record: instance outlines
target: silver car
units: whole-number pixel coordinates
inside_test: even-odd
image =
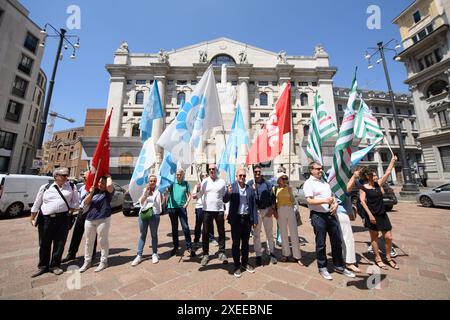
[[[450,183],[447,183],[431,190],[423,192],[417,195],[416,199],[418,203],[422,204],[422,206],[427,207],[439,206],[450,207]]]

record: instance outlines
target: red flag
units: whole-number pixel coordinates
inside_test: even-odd
[[[275,113],[271,114],[266,124],[257,137],[256,141],[254,142],[249,151],[246,162],[248,166],[250,164],[255,164],[272,160],[280,154],[282,150],[283,135],[291,131],[290,115],[291,111],[290,94],[290,83],[288,83],[277,103],[275,109]]]
[[[89,191],[92,185],[97,185],[100,178],[105,175],[109,174],[110,145],[109,134],[109,130],[111,117],[113,109],[111,111],[107,119],[98,142],[91,164],[89,174],[86,181],[85,186],[86,191],[90,192]],[[97,181],[94,182],[95,177]]]

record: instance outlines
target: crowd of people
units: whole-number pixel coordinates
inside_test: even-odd
[[[233,275],[239,279],[244,271],[254,273],[256,268],[263,265],[263,243],[261,235],[264,227],[266,246],[266,261],[272,264],[294,262],[300,267],[304,267],[299,240],[299,228],[294,208],[296,204],[294,193],[285,169],[281,167],[273,179],[266,180],[259,165],[253,166],[253,180],[247,180],[247,170],[237,169],[235,183],[229,184],[220,178],[215,164],[208,164],[208,173],[201,173],[201,182],[195,185],[192,193],[181,168],[176,173],[176,181],[162,194],[158,189],[158,178],[154,174],[150,176],[139,200],[140,210],[137,221],[139,233],[135,260],[130,264],[134,267],[143,262],[143,255],[148,229],[151,235],[152,263],[157,264],[160,259],[158,252],[158,229],[162,212],[167,209],[171,224],[173,249],[169,252],[171,256],[180,254],[180,247],[178,231],[180,222],[185,242],[185,251],[191,259],[197,256],[196,250],[202,248],[201,266],[206,267],[213,257],[210,253],[210,244],[214,237],[214,221],[218,232],[218,261],[227,265],[225,226],[226,221],[231,228]],[[37,227],[39,235],[39,257],[38,270],[31,276],[36,277],[48,272],[58,275],[62,274],[61,263],[74,261],[85,232],[84,262],[79,271],[84,272],[90,268],[96,252],[97,240],[101,250],[100,263],[94,271],[99,272],[108,267],[109,243],[109,233],[111,222],[111,202],[114,192],[113,181],[110,175],[100,177],[88,192],[83,185],[79,192],[72,182],[68,182],[68,168],[58,168],[53,173],[55,181],[41,187],[38,193],[31,212],[30,222]],[[376,265],[383,270],[389,267],[398,270],[398,265],[392,258],[392,227],[383,205],[383,185],[387,180],[396,161],[394,156],[383,177],[379,178],[375,172],[365,167],[358,167],[347,185],[347,196],[343,202],[333,194],[330,186],[323,177],[323,166],[313,161],[309,166],[310,176],[303,187],[315,236],[315,249],[318,271],[324,279],[332,280],[327,260],[326,239],[327,233],[330,239],[334,271],[351,278],[361,271],[357,265],[354,239],[349,214],[353,208],[349,194],[355,187],[359,189],[359,209],[364,219],[364,226],[368,229]],[[195,225],[193,242],[188,221],[188,207],[191,201],[195,201]],[[382,260],[378,244],[378,238],[381,231],[386,245],[386,265]],[[274,220],[276,224],[281,244],[281,257],[276,254],[274,236]],[[61,259],[72,222],[74,229],[67,256]],[[256,266],[251,265],[249,261],[250,243],[252,235]],[[73,213],[78,210],[77,219],[73,222]]]

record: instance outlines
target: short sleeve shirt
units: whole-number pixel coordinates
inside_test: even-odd
[[[111,216],[111,201],[115,192],[110,193],[106,190],[105,192],[101,192],[94,194],[91,202],[88,207],[87,211],[87,215],[86,219],[89,221],[107,218]]]
[[[189,184],[185,181],[180,182],[176,181],[169,189],[169,197],[168,208],[170,209],[181,208],[186,204],[187,200],[187,195],[190,191],[190,189]]]
[[[315,199],[324,199],[328,198],[332,196],[330,185],[328,183],[314,177],[310,175],[310,177],[305,183],[303,187],[305,198],[311,197]],[[329,212],[329,204],[313,205],[308,204],[308,208],[312,211],[321,212],[325,213]]]

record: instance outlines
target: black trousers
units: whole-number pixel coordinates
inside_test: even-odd
[[[200,238],[202,234],[203,216],[203,212],[202,208],[196,208],[195,211],[196,219],[195,223],[194,242],[199,242]],[[210,231],[209,235],[209,239],[210,241],[214,239],[214,226],[212,226],[212,228]]]
[[[225,232],[224,211],[203,211],[203,226],[202,239],[203,255],[209,255],[209,234],[213,232],[213,220],[215,220],[217,226],[219,238],[218,237],[219,249],[219,253],[225,253]]]
[[[250,219],[248,214],[241,216],[235,223],[231,224],[232,244],[232,252],[234,264],[236,268],[240,267],[242,262],[242,265],[247,265],[249,256],[249,241],[251,229],[251,224]]]
[[[60,267],[61,262],[68,233],[69,221],[69,217],[67,212],[58,214],[54,217],[44,216],[40,228],[40,239],[39,260],[38,269],[46,269]]]
[[[85,228],[85,223],[87,215],[88,214],[83,214],[82,210],[80,210],[78,214],[73,228],[74,228],[67,256],[75,258],[82,240]],[[94,258],[95,257],[97,242],[97,235],[96,235],[92,257]]]
[[[342,252],[342,244],[341,231],[337,217],[327,213],[320,213],[315,211],[311,211],[311,223],[313,227],[315,235],[317,260],[318,268],[327,268],[326,243],[326,235],[329,234],[332,250],[333,263],[335,267],[344,267],[344,264]]]

